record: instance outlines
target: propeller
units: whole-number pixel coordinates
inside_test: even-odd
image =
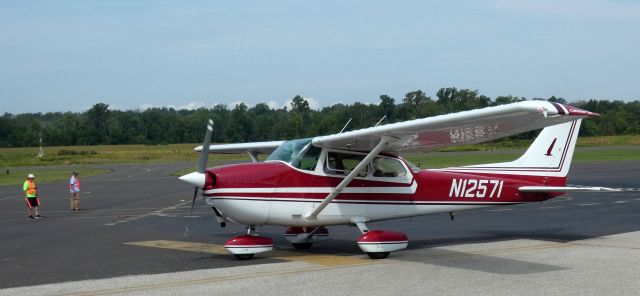
[[[196,172],[193,172],[180,177],[179,179],[188,183],[194,185],[194,192],[191,205],[189,216],[191,216],[194,208],[199,189],[205,186],[206,177],[205,176],[205,171],[207,166],[208,160],[209,148],[211,141],[211,137],[213,130],[214,121],[209,118],[206,130],[202,148],[197,170]],[[185,226],[185,232],[184,234],[186,238],[189,231],[188,226]]]
[[[198,168],[197,172],[199,177],[204,181],[204,175],[208,161],[208,157],[211,140],[211,136],[213,131],[213,124],[214,124],[213,120],[209,119],[206,130],[199,162],[198,164]],[[191,206],[190,213],[191,214],[193,210],[197,196],[199,186],[196,185],[195,188]],[[204,186],[204,182],[202,182],[202,187]]]

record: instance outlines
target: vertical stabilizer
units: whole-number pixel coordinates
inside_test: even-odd
[[[524,154],[519,158],[514,161],[508,162],[469,166],[454,169],[469,172],[534,175],[566,177],[569,171],[570,165],[573,155],[581,122],[581,118],[574,121],[551,126],[544,128]]]

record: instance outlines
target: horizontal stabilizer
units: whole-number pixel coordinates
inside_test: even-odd
[[[524,186],[517,189],[521,192],[586,192],[603,191],[614,192],[621,191],[618,189],[611,188],[605,187],[571,187],[549,186]]]

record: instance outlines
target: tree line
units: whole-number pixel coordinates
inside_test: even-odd
[[[206,120],[210,118],[215,122],[213,141],[219,143],[262,141],[299,138],[338,133],[351,118],[346,130],[353,130],[373,126],[384,117],[380,124],[384,124],[527,100],[523,97],[501,96],[492,99],[474,90],[451,87],[439,89],[434,99],[420,90],[408,92],[399,102],[387,95],[380,95],[378,104],[368,104],[357,102],[350,104],[337,104],[316,110],[311,109],[308,101],[298,95],[293,98],[290,106],[271,108],[263,102],[250,108],[242,102],[230,108],[222,104],[209,108],[201,108],[194,110],[178,110],[171,108],[151,108],[143,110],[111,110],[107,104],[99,103],[84,112],[63,112],[12,114],[6,113],[0,117],[0,147],[16,147],[37,146],[41,137],[44,146],[59,146],[113,144],[150,144],[195,143],[202,141]],[[570,103],[577,107],[599,113],[600,117],[584,121],[581,130],[583,136],[619,135],[640,134],[640,101],[584,100]],[[567,103],[564,99],[553,96],[548,101]],[[520,137],[532,137],[531,133]]]

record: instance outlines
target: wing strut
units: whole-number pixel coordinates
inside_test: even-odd
[[[248,150],[246,152],[249,156],[252,161],[252,162],[257,163],[255,162],[260,162],[258,158],[258,152],[254,151]]]
[[[339,194],[371,161],[371,160],[381,152],[392,138],[387,136],[382,136],[378,144],[369,153],[345,178],[341,183],[337,185],[327,197],[310,213],[304,216],[304,221],[311,221],[316,220],[319,213]]]

